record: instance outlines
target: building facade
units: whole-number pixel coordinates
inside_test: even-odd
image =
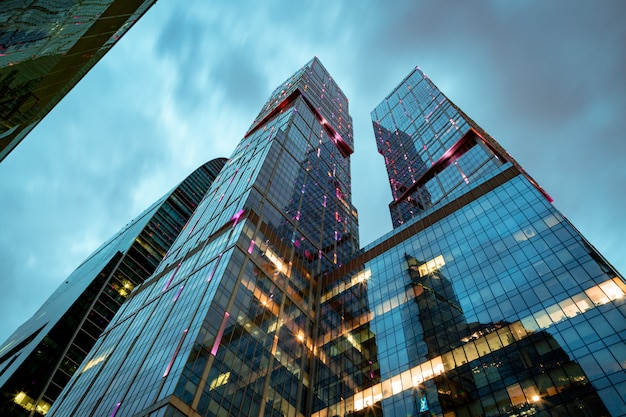
[[[551,199],[491,137],[448,100],[419,69],[415,69],[371,114],[379,152],[384,156],[394,199],[390,205],[395,230],[365,248],[348,263],[324,277],[320,309],[329,324],[318,344],[319,351],[332,355],[344,378],[326,381],[318,392],[333,400],[313,416],[626,416],[626,284],[622,278],[551,203]]]
[[[171,191],[166,194],[91,254],[61,285],[35,314],[32,318],[19,327],[0,348],[0,415],[8,417],[45,415],[62,390],[119,308],[136,286],[142,283],[157,267],[226,162],[223,157],[208,162],[196,170]]]
[[[307,415],[312,412],[315,347],[319,293],[318,276],[345,263],[359,247],[357,213],[351,203],[349,156],[352,152],[352,127],[346,98],[318,59],[314,58],[273,92],[190,221],[152,277],[138,288],[116,316],[49,414],[54,415],[155,415]]]
[[[420,70],[416,69],[372,112],[372,119],[378,148],[384,158],[394,198],[389,207],[395,230],[358,251],[357,214],[351,204],[349,157],[353,148],[348,102],[319,61],[315,58],[275,90],[183,231],[153,275],[125,303],[51,410],[53,416],[86,415],[170,417],[187,416],[446,416],[626,416],[626,288],[625,281],[553,206],[549,197],[500,145],[448,100]]]
[[[2,2],[0,13],[0,161],[4,159],[49,111],[53,108],[147,10],[156,0],[54,0],[7,0]]]

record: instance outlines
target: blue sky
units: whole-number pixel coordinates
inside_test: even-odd
[[[491,1],[359,1],[329,2],[245,1],[221,2],[160,0],[0,165],[0,278],[4,286],[0,298],[0,342],[4,340],[32,314],[89,253],[202,163],[218,156],[228,157],[273,89],[315,55],[319,57],[350,100],[349,109],[354,121],[355,152],[352,158],[353,202],[359,211],[362,246],[391,229],[387,206],[391,198],[381,155],[376,152],[369,112],[418,64],[444,93],[506,148],[554,199],[554,203],[619,271],[626,272],[625,215],[626,195],[625,142],[622,123],[626,109],[626,24],[626,3],[619,0]]]

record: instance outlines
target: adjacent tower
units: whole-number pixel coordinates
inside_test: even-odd
[[[315,341],[319,317],[320,276],[345,264],[359,247],[357,213],[351,203],[350,158],[353,147],[351,119],[348,112],[348,101],[319,60],[315,57],[273,92],[183,231],[153,275],[137,289],[112,322],[51,411],[51,415],[171,416],[228,415],[310,415],[313,373],[311,365],[316,354]]]
[[[317,343],[321,358],[326,359],[329,377],[320,387],[315,417],[337,416],[626,416],[626,282],[551,203],[550,198],[491,137],[448,100],[419,69],[414,69],[371,114],[379,152],[384,156],[394,200],[390,205],[395,230],[364,249],[342,267],[323,277],[321,301],[324,330]]]
[[[550,197],[527,175],[521,167],[500,145],[442,93],[419,69],[416,69],[377,106],[372,115],[378,151],[384,158],[393,198],[389,206],[394,229],[414,218],[418,218],[435,206],[440,206],[467,192],[468,186],[492,177],[505,164],[512,165],[551,202]]]
[[[119,308],[136,286],[142,283],[157,267],[226,162],[226,158],[218,158],[208,162],[196,170],[175,188],[166,194],[96,250],[68,277],[35,314],[32,318],[23,324],[0,348],[0,416],[44,416]]]
[[[2,1],[0,16],[0,162],[4,159],[35,126],[76,84],[153,4],[156,0],[61,0],[57,1],[37,0]]]

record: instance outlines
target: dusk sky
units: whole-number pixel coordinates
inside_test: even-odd
[[[626,272],[626,161],[626,142],[621,124],[626,116],[626,1],[539,0],[353,1],[331,2],[160,0],[148,12],[0,165],[0,337],[0,344],[41,305],[63,280],[97,247],[204,162],[220,156],[228,158],[273,89],[314,56],[318,56],[349,99],[356,148],[352,158],[353,203],[359,211],[360,233],[362,247],[392,229],[387,206],[391,199],[382,157],[376,152],[370,112],[416,66],[420,67],[450,99],[496,139],[554,199],[554,204],[621,273]]]

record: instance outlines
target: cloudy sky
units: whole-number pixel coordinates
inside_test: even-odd
[[[228,157],[273,89],[315,55],[320,58],[350,100],[349,109],[353,118],[356,150],[352,158],[353,201],[360,213],[361,243],[365,245],[391,229],[387,206],[390,199],[382,157],[376,153],[369,112],[416,66],[420,66],[447,95],[507,149],[552,196],[555,204],[620,271],[625,272],[626,143],[622,125],[626,112],[626,3],[620,0],[418,1],[239,1],[223,2],[160,0],[37,127],[0,165],[0,343],[25,321],[89,253],[202,163],[218,156]]]

